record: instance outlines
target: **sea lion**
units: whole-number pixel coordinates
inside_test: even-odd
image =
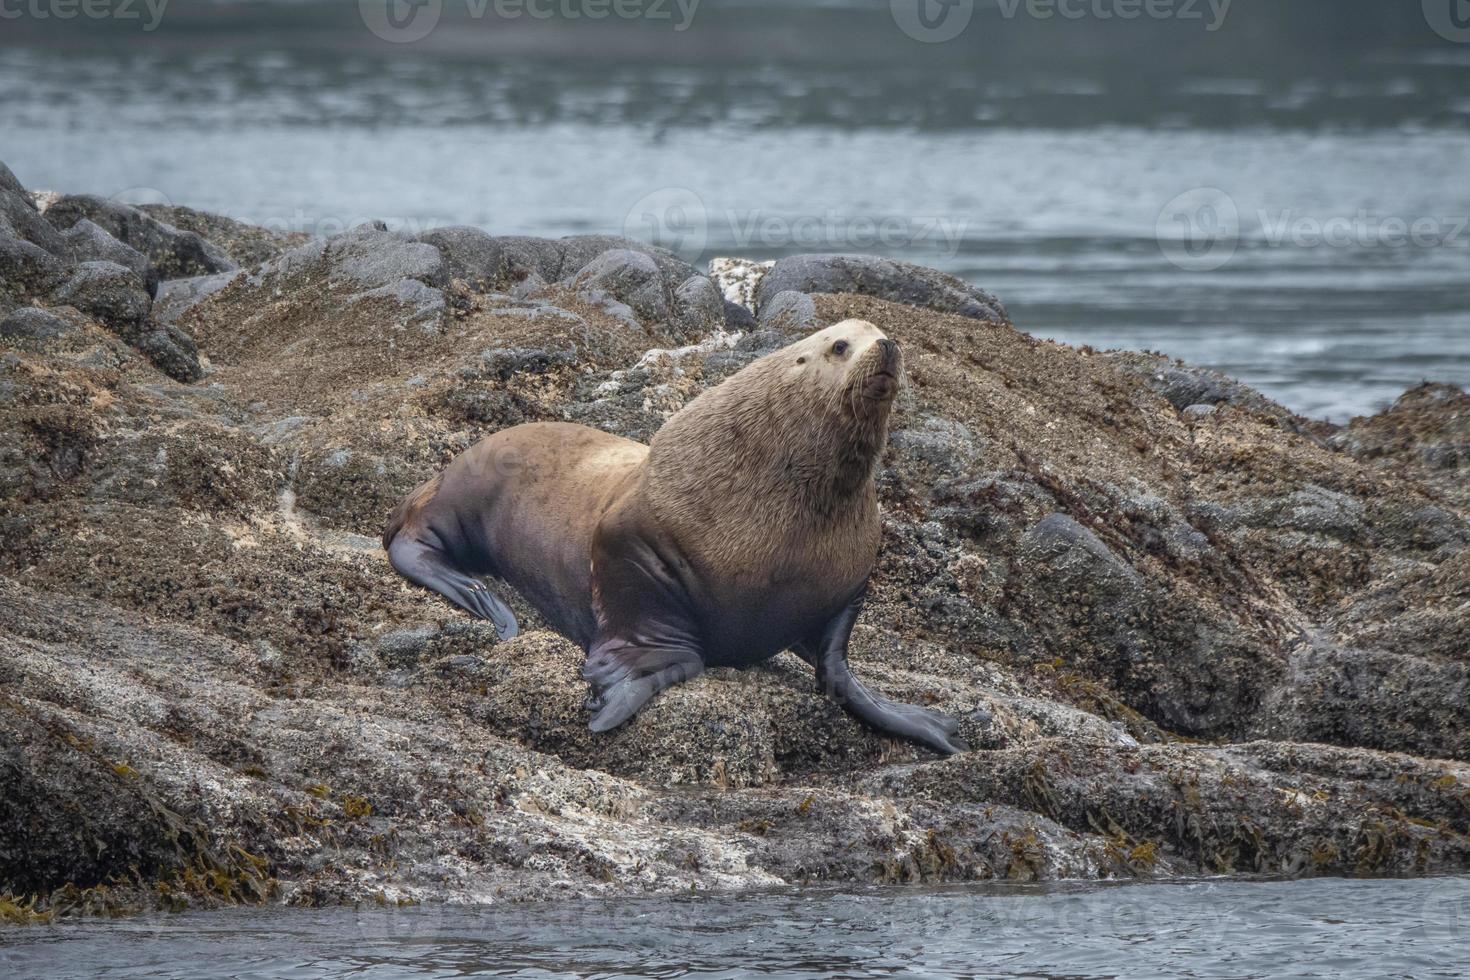
[[[537,422],[505,429],[477,443],[400,503],[382,539],[397,572],[494,624],[502,639],[518,631],[513,614],[477,577],[495,575],[521,592],[551,626],[584,647],[593,731],[607,731],[630,719],[654,694],[714,666],[750,666],[791,648],[814,667],[821,687],[857,718],[885,732],[913,740],[946,754],[965,750],[955,719],[921,707],[897,703],[865,689],[847,666],[848,643],[878,554],[881,534],[874,474],[902,374],[900,348],[871,323],[848,319],[756,361],[675,413],[647,446],[581,425]]]

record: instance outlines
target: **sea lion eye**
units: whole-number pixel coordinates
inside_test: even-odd
[[[806,357],[802,356],[798,357],[796,363],[799,365],[804,365],[807,361]]]
[[[831,349],[833,354],[840,356],[845,355],[849,348],[849,343],[843,339],[835,343]]]

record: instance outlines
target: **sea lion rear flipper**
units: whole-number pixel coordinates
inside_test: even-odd
[[[802,658],[815,666],[819,684],[825,693],[858,719],[881,731],[920,743],[944,755],[969,751],[969,745],[956,735],[959,723],[957,718],[926,708],[894,701],[867,689],[853,674],[847,660],[849,636],[863,605],[865,594],[861,593],[827,625],[820,636],[800,645],[796,651]]]
[[[402,575],[414,583],[438,593],[476,617],[490,621],[503,641],[518,634],[518,625],[513,614],[506,604],[480,581],[454,567],[442,553],[425,543],[400,534],[392,542],[388,549],[391,564]]]

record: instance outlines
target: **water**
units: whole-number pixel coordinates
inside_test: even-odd
[[[1461,978],[1470,971],[1470,879],[1355,881],[1322,879],[1290,882],[1223,882],[1121,886],[1001,886],[930,891],[804,892],[727,897],[667,898],[494,908],[434,907],[198,913],[156,919],[71,923],[55,928],[0,931],[0,968],[15,979],[185,977],[195,980],[430,977],[801,977],[1260,978]]]
[[[1437,35],[1421,3],[1372,0],[1236,0],[1218,29],[1190,20],[1036,20],[980,0],[972,26],[947,44],[920,44],[901,32],[887,2],[836,0],[821,4],[705,2],[685,32],[667,23],[468,18],[465,3],[446,0],[442,26],[417,44],[384,44],[365,28],[354,3],[172,3],[154,32],[133,24],[25,19],[0,24],[0,152],[27,185],[190,204],[285,229],[330,233],[374,217],[406,231],[463,222],[501,233],[623,232],[667,245],[698,261],[721,253],[767,258],[804,251],[872,251],[943,268],[997,292],[1023,330],[1073,343],[1160,350],[1240,376],[1302,413],[1339,419],[1379,409],[1407,386],[1426,380],[1470,381],[1470,46]]]

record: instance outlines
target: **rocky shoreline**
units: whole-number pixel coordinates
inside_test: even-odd
[[[1237,381],[1156,355],[1069,348],[1018,332],[995,297],[936,271],[884,259],[804,255],[764,264],[718,259],[708,274],[659,249],[604,235],[544,241],[448,227],[411,239],[372,225],[324,241],[282,235],[181,207],[133,207],[83,195],[31,195],[0,165],[0,901],[0,918],[223,903],[478,902],[803,884],[1264,874],[1422,874],[1470,867],[1470,396],[1446,384],[1416,387],[1388,411],[1340,427],[1300,418]],[[854,637],[857,670],[887,694],[961,713],[973,753],[945,760],[865,731],[822,697],[794,656],[745,673],[719,671],[667,693],[626,728],[602,737],[586,731],[578,651],[515,604],[526,632],[508,643],[392,574],[375,538],[396,499],[482,435],[521,421],[569,419],[642,440],[699,391],[796,336],[851,315],[872,320],[905,346],[908,376],[881,476],[885,540],[872,600]]]

